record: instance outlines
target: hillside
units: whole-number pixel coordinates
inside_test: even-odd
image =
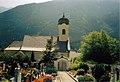
[[[58,19],[61,17],[63,12],[67,15],[66,16],[70,21],[70,38],[73,45],[72,49],[79,46],[78,43],[81,39],[81,36],[85,35],[92,31],[98,31],[102,29],[106,30],[112,37],[118,38],[119,32],[118,33],[119,25],[119,1],[115,0],[116,1],[110,0],[111,1],[105,0],[95,0],[97,1],[91,0],[93,1],[87,0],[64,0],[65,1],[53,0],[55,1],[51,1],[44,3],[35,3],[23,5],[18,6],[14,8],[0,14],[0,46],[3,47],[7,46],[8,44],[14,40],[22,40],[25,34],[26,35],[53,35],[57,36],[58,31],[57,24]],[[73,42],[77,42],[77,46],[76,43]]]

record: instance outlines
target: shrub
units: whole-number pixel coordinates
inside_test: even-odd
[[[84,75],[85,74],[85,70],[83,69],[78,69],[77,71],[77,75]]]
[[[79,82],[84,81],[84,82],[89,81],[95,82],[95,81],[94,77],[90,76],[80,76],[77,78]]]
[[[80,57],[77,57],[73,58],[73,63],[79,63],[80,61]]]
[[[103,74],[104,76],[105,70],[104,65],[100,64],[96,64],[94,67],[92,72],[94,77],[98,80],[100,79]]]
[[[51,68],[50,68],[46,70],[47,75],[48,74],[57,73],[57,71],[55,67]]]
[[[84,76],[85,81],[94,81],[94,78],[90,76]]]
[[[72,67],[71,66],[71,70],[77,70],[78,68],[78,64],[74,63]]]
[[[81,68],[85,70],[85,72],[86,74],[88,69],[89,71],[89,66],[85,63],[80,62],[79,65],[80,70]]]
[[[77,78],[79,82],[84,81],[84,76],[80,76]]]
[[[101,82],[105,81],[108,82],[110,81],[110,78],[109,73],[105,73],[107,74],[102,75],[100,79]]]

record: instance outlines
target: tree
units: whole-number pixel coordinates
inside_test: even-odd
[[[34,52],[32,50],[31,57],[31,61],[34,62],[35,60],[34,56]]]
[[[44,52],[42,59],[39,63],[40,65],[40,63],[44,63],[45,71],[47,74],[50,74],[54,72],[57,72],[56,67],[55,69],[53,62],[55,62],[53,61],[57,59],[55,57],[56,53],[54,52],[56,49],[56,45],[57,44],[53,43],[53,38],[51,35],[51,38],[47,40],[46,50]],[[43,70],[43,67],[42,68]]]
[[[51,35],[51,38],[47,40],[46,51],[44,51],[44,54],[42,55],[44,55],[41,61],[43,63],[54,63],[52,62],[56,59],[54,58],[56,54],[54,51],[56,48],[56,44],[53,43],[53,37]]]
[[[103,74],[104,76],[105,70],[104,69],[104,65],[102,64],[96,64],[93,68],[92,73],[96,80],[99,81],[99,79],[100,79]]]
[[[5,53],[2,51],[0,51],[0,61],[6,61],[6,62],[10,60],[10,57],[11,55],[7,53]]]
[[[88,69],[89,71],[89,66],[85,63],[81,62],[79,64],[79,68],[81,68],[85,70],[85,72],[86,74]]]
[[[118,40],[111,37],[105,32],[103,31],[99,32],[92,32],[85,36],[84,35],[82,42],[81,40],[81,45],[80,50],[83,55],[82,59],[84,60],[82,61],[86,61],[90,60],[91,62],[91,60],[96,62],[99,63],[103,63],[110,64],[114,63],[118,60],[119,50],[120,45]]]

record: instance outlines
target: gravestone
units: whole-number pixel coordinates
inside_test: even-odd
[[[20,68],[15,68],[15,82],[21,82],[21,75]]]

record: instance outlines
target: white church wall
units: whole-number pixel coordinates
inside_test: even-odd
[[[37,61],[35,62],[38,62],[42,59],[44,52],[39,52],[33,51],[35,60]],[[30,57],[31,57],[32,51],[23,51],[25,55],[26,54]]]

